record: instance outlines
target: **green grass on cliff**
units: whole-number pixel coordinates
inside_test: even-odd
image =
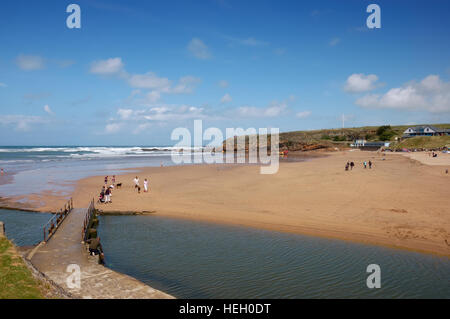
[[[0,237],[0,299],[41,299],[43,298],[38,281],[33,277],[30,271],[26,266],[21,258],[17,253],[11,242],[5,238]]]
[[[401,138],[404,132],[411,125],[393,125],[384,127],[376,126],[369,126],[338,129],[327,129],[304,131],[298,131],[284,132],[279,134],[280,150],[288,149],[292,151],[299,150],[305,150],[314,149],[314,147],[319,148],[347,147],[357,139],[364,139],[368,141],[389,141],[394,142],[397,138]],[[441,138],[437,137],[430,140],[426,139],[422,140],[413,140],[412,145],[406,144],[402,147],[409,148],[439,148],[448,144],[446,137]],[[430,124],[436,127],[450,129],[450,124]],[[313,149],[308,147],[313,145]],[[386,129],[380,131],[382,128]]]
[[[285,140],[294,142],[297,141],[307,142],[309,143],[322,141],[341,142],[345,141],[352,142],[357,139],[365,139],[369,141],[377,141],[381,139],[377,134],[378,126],[365,126],[361,127],[338,129],[326,129],[306,131],[295,131],[283,133],[280,133],[280,141]],[[391,141],[395,140],[395,137],[402,137],[405,130],[412,125],[394,125],[389,127],[393,134],[390,139]],[[434,126],[440,128],[450,128],[450,124],[431,124]]]
[[[445,146],[450,147],[450,136],[432,136],[428,137],[420,137],[408,138],[397,144],[392,145],[391,149],[404,149],[402,148],[411,149],[431,149],[445,147]]]

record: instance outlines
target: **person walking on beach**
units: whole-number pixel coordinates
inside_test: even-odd
[[[115,185],[115,181],[116,181],[115,175],[113,175],[112,180],[112,185],[116,186]]]
[[[367,163],[365,160],[363,163],[365,170],[367,167]]]
[[[105,180],[104,178],[105,186],[108,182],[108,176],[105,176]]]
[[[111,203],[110,197],[111,195],[111,189],[108,187],[105,192],[105,204],[107,203]]]
[[[351,171],[355,165],[353,161],[350,163],[350,165]]]
[[[105,193],[106,189],[105,191],[105,186],[103,186],[99,197],[99,201],[103,203],[105,203]]]
[[[141,190],[139,183],[139,178],[136,176],[134,180],[135,186],[135,190],[136,188],[139,194],[140,192],[140,188]]]
[[[4,170],[5,169],[1,168],[1,173],[0,174],[3,175],[4,175]]]
[[[345,166],[345,171],[348,171],[349,167],[349,162],[347,162]]]
[[[144,181],[144,192],[148,192],[148,181],[146,178]]]
[[[372,163],[369,159],[369,164],[368,162],[369,166],[369,169],[373,168],[372,167]]]

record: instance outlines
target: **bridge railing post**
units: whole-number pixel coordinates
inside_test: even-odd
[[[52,217],[43,228],[44,242],[45,242],[51,238],[51,237],[56,231],[67,216],[72,210],[73,208],[73,200],[71,197],[64,205],[64,207],[56,211],[54,215]]]

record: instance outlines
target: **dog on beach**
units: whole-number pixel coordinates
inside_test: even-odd
[[[118,189],[122,187],[122,183],[117,183],[116,186],[117,190]]]

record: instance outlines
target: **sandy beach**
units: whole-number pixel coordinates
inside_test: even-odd
[[[438,166],[445,166],[450,167],[450,154],[443,153],[439,152],[437,157],[435,158],[434,158],[430,156],[430,152],[409,152],[407,153],[403,153],[403,155],[427,165]]]
[[[449,166],[429,166],[399,154],[389,154],[385,156],[372,152],[335,152],[326,157],[295,163],[282,163],[278,175],[259,175],[259,166],[215,165],[206,165],[141,169],[139,176],[142,187],[144,178],[150,179],[150,193],[137,193],[133,186],[133,179],[136,174],[122,175],[116,180],[123,183],[123,188],[113,191],[112,204],[98,204],[98,209],[107,212],[140,212],[219,223],[248,226],[280,231],[321,236],[401,248],[450,256],[450,226],[450,197],[448,193],[450,185],[450,175],[444,172]],[[74,196],[75,205],[87,205],[90,198],[97,197],[103,182],[103,176],[87,178],[79,181]],[[357,165],[353,171],[344,171],[346,160],[354,161]],[[372,169],[364,169],[362,163],[365,159],[374,162]],[[435,159],[424,157],[422,161],[431,161]]]
[[[278,231],[320,236],[393,247],[450,256],[450,202],[448,194],[450,183],[450,174],[445,174],[445,169],[450,167],[450,155],[443,154],[436,158],[431,158],[424,154],[389,154],[383,155],[373,152],[351,151],[338,151],[303,162],[281,163],[279,172],[274,175],[259,175],[259,166],[243,165],[201,165],[143,168],[138,174],[142,190],[139,195],[132,184],[136,173],[118,176],[116,181],[123,184],[121,189],[114,190],[111,204],[97,204],[97,208],[105,213],[144,213],[181,218],[254,227]],[[86,207],[92,198],[97,199],[105,176],[83,178],[77,184],[73,196],[75,207]],[[66,200],[55,195],[46,194],[31,198],[37,203],[46,203],[37,210],[44,211],[55,211]],[[143,178],[149,178],[150,193],[143,193]],[[355,161],[356,167],[351,171],[344,171],[346,161]],[[362,163],[366,160],[373,161],[373,169],[364,169]],[[426,165],[438,163],[442,165]]]

